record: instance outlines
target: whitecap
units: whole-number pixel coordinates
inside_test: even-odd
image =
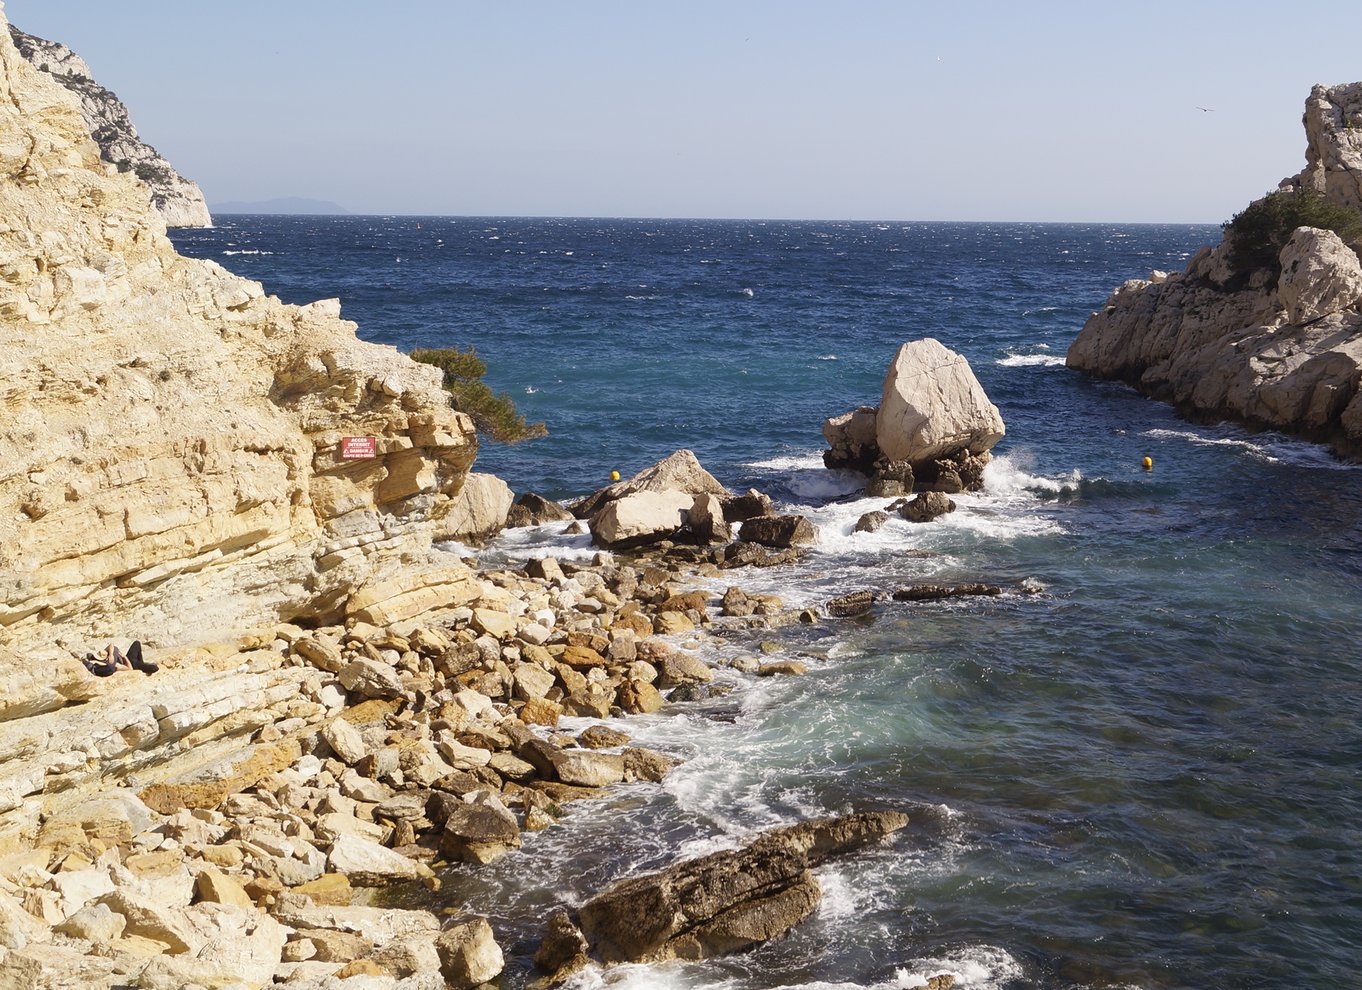
[[[839,360],[838,356],[834,354],[827,354],[823,355],[819,355],[816,360],[823,361],[835,361]]]
[[[238,250],[225,250],[221,253],[225,255],[272,255],[276,252],[256,249],[240,249]]]
[[[1018,367],[1041,366],[1045,367],[1064,366],[1066,359],[1054,355],[1042,354],[1021,354],[1009,353],[1006,357],[995,360],[995,364],[1005,367]]]

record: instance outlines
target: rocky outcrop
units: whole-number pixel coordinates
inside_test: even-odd
[[[11,25],[9,29],[12,40],[23,58],[40,70],[49,74],[79,99],[81,114],[104,159],[122,172],[133,172],[150,190],[152,203],[168,227],[205,227],[213,224],[202,192],[196,184],[184,178],[152,147],[140,139],[125,107],[113,93],[95,81],[87,64],[65,45],[32,36]]]
[[[1174,403],[1194,415],[1220,417],[1294,433],[1329,444],[1341,455],[1362,456],[1362,269],[1355,249],[1330,231],[1301,226],[1292,233],[1277,257],[1280,267],[1238,272],[1232,266],[1233,231],[1215,248],[1207,247],[1195,254],[1183,272],[1126,281],[1088,321],[1068,351],[1067,365],[1100,377],[1130,381],[1147,394]],[[1316,193],[1333,207],[1362,212],[1362,82],[1332,87],[1316,86],[1306,103],[1307,164],[1303,172],[1282,182],[1280,194]]]
[[[878,407],[865,406],[825,421],[822,431],[831,448],[823,457],[829,468],[848,467],[869,474],[868,495],[895,496],[926,489],[954,492],[979,488],[991,448],[1006,434],[999,410],[989,400],[965,358],[930,338],[904,343],[891,362],[883,382],[881,402]]]
[[[549,937],[536,960],[544,967],[559,966],[584,956],[583,945],[603,963],[654,962],[677,958],[695,960],[737,951],[783,935],[814,911],[822,891],[810,868],[830,858],[878,841],[908,824],[907,816],[894,812],[878,812],[823,819],[771,830],[743,849],[725,851],[682,862],[657,873],[625,880],[589,900],[578,910],[578,932],[559,914],[550,920]]]
[[[431,589],[457,590],[461,565],[432,552],[431,543],[460,492],[476,449],[471,420],[451,408],[437,369],[413,362],[391,348],[361,343],[333,300],[291,307],[213,263],[178,256],[139,181],[104,164],[84,124],[77,97],[20,58],[5,32],[0,32],[0,442],[8,453],[0,470],[0,652],[13,659],[0,670],[0,698],[55,706],[82,690],[75,655],[109,640],[140,638],[154,646],[214,640],[283,620],[334,621],[347,615],[393,618],[433,604]]]

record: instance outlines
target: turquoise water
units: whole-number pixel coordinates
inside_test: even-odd
[[[1358,715],[1362,694],[1362,473],[1290,438],[1186,422],[1121,385],[1093,382],[1062,368],[1062,354],[1087,315],[1123,279],[1180,266],[1216,230],[1189,227],[229,217],[216,230],[176,232],[184,252],[213,258],[295,303],[335,295],[366,338],[403,346],[473,344],[489,363],[489,379],[552,431],[544,441],[482,450],[478,462],[523,490],[575,495],[687,445],[730,487],[758,486],[820,523],[821,546],[801,567],[733,578],[802,606],[848,591],[923,579],[996,581],[1010,589],[1002,598],[930,604],[880,603],[871,617],[780,631],[781,648],[811,664],[806,678],[761,682],[725,671],[732,694],[629,721],[638,740],[689,757],[662,788],[627,786],[610,800],[573,808],[570,827],[528,837],[524,851],[480,872],[455,872],[444,889],[451,901],[489,914],[522,967],[549,905],[578,902],[617,876],[742,840],[758,827],[856,807],[902,807],[914,822],[894,845],[822,870],[825,898],[817,916],[786,939],[729,960],[584,974],[579,987],[910,987],[944,969],[976,988],[1362,987],[1362,735]],[[937,524],[852,535],[855,518],[879,503],[853,498],[854,480],[821,469],[821,419],[875,397],[896,344],[928,334],[966,354],[1009,426],[984,491]],[[519,531],[496,554],[587,551],[544,532]],[[754,652],[755,642],[736,635],[711,650],[717,658]]]

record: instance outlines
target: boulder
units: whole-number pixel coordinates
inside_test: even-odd
[[[443,538],[475,543],[483,541],[499,532],[505,527],[514,496],[508,485],[502,480],[491,474],[470,472],[465,479],[461,492],[453,501],[448,514],[442,522],[439,536]]]
[[[525,493],[509,509],[506,521],[506,528],[515,528],[543,524],[560,521],[570,521],[575,518],[571,512],[559,503],[534,493]]]
[[[901,517],[911,522],[920,523],[928,522],[944,514],[955,511],[956,504],[944,494],[939,492],[922,492],[899,509]]]
[[[430,869],[422,864],[375,842],[353,835],[341,835],[332,845],[328,859],[329,871],[346,875],[355,886],[380,886],[397,881],[427,878],[432,875]]]
[[[1000,412],[988,398],[965,358],[931,337],[902,344],[890,365],[884,380],[882,397],[876,421],[876,443],[881,453],[891,461],[907,461],[916,465],[965,448],[976,454],[990,449],[1006,434]]]
[[[757,517],[744,521],[739,532],[740,540],[775,548],[788,548],[800,545],[814,544],[817,540],[817,529],[806,517],[799,515]]]
[[[912,493],[915,483],[913,465],[907,461],[893,461],[881,456],[872,465],[865,491],[866,497],[895,497]]]
[[[876,510],[864,514],[859,518],[854,528],[854,532],[877,532],[890,517],[888,512]]]
[[[440,970],[449,990],[470,990],[492,980],[500,974],[504,967],[504,957],[488,921],[481,916],[456,923],[440,933],[435,942],[440,960]]]
[[[400,698],[405,696],[406,690],[393,667],[366,657],[355,657],[336,676],[344,688],[358,699]]]
[[[827,419],[823,425],[822,432],[831,449],[823,453],[823,459],[827,468],[848,468],[866,472],[879,456],[877,437],[877,408],[870,406],[861,406],[855,410]]]
[[[724,517],[727,522],[741,522],[748,519],[773,514],[771,497],[755,489],[750,489],[745,493],[738,495],[729,495],[721,496],[723,503]]]
[[[519,827],[515,817],[501,801],[487,792],[474,792],[474,801],[461,800],[450,795],[438,793],[432,794],[430,801],[443,806],[438,808],[428,806],[428,818],[444,823],[439,847],[442,854],[458,861],[484,864],[494,861],[509,851],[521,845]]]
[[[830,600],[825,604],[825,609],[830,616],[837,617],[852,617],[868,613],[872,609],[875,599],[875,593],[869,589],[844,595]]]
[[[688,524],[693,537],[698,544],[727,543],[732,537],[731,529],[725,518],[723,499],[718,495],[706,492],[696,496],[692,505],[687,514]]]
[[[598,545],[609,548],[636,546],[661,539],[676,533],[686,523],[687,513],[694,501],[694,495],[676,490],[653,491],[646,490],[628,494],[610,501],[597,513],[589,519],[589,526],[594,540]]]
[[[579,926],[595,955],[606,963],[658,961],[674,958],[699,959],[740,950],[783,934],[812,913],[822,893],[810,869],[827,858],[880,839],[908,823],[905,815],[886,812],[858,814],[771,830],[743,849],[723,851],[680,863],[656,873],[625,880],[587,901],[578,912]],[[560,950],[551,953],[552,959],[565,954]]]
[[[955,597],[978,596],[998,596],[1003,592],[1000,586],[981,583],[965,583],[953,585],[921,584],[901,587],[893,592],[892,598],[897,601],[932,601]]]
[[[1362,300],[1362,260],[1335,232],[1302,226],[1296,230],[1280,253],[1282,269],[1276,290],[1291,324],[1300,324],[1356,307]]]
[[[596,514],[610,502],[631,494],[642,492],[679,492],[694,496],[707,492],[725,496],[728,490],[700,465],[693,452],[687,449],[681,449],[628,479],[599,490],[571,507],[574,515],[581,520]]]
[[[715,551],[714,558],[715,564],[722,569],[729,569],[748,566],[763,567],[780,566],[798,561],[805,551],[801,548],[793,547],[776,552],[766,548],[755,542],[738,541]]]

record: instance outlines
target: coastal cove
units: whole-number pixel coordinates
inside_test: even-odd
[[[410,348],[472,345],[529,418],[546,422],[550,437],[514,447],[482,446],[475,467],[552,498],[578,495],[686,446],[733,491],[755,486],[818,523],[821,542],[802,564],[734,577],[745,588],[813,608],[839,594],[924,580],[997,582],[1008,591],[998,599],[878,604],[869,618],[821,621],[762,635],[810,666],[806,677],[763,681],[722,671],[731,694],[681,703],[621,722],[638,743],[687,757],[658,789],[626,784],[487,868],[452,870],[439,896],[489,916],[510,957],[527,958],[553,905],[579,903],[609,880],[743,840],[753,829],[870,806],[908,812],[908,837],[865,858],[822,868],[823,907],[789,938],[733,958],[576,977],[620,987],[909,987],[944,969],[977,988],[1345,986],[1355,979],[1362,927],[1362,842],[1358,842],[1362,615],[1362,471],[1305,442],[1228,426],[1192,424],[1123,385],[1091,381],[1063,366],[1064,349],[1114,284],[1178,267],[1219,233],[1215,227],[221,216],[217,228],[174,231],[181,253],[214,260],[293,304],[336,296],[363,339]],[[981,493],[935,524],[852,535],[857,516],[886,500],[846,499],[858,482],[821,467],[821,420],[877,396],[884,365],[900,342],[930,335],[966,356],[1008,425]],[[551,553],[588,558],[586,542],[545,529],[510,531],[478,555],[487,564]],[[747,644],[709,646],[715,660]]]

